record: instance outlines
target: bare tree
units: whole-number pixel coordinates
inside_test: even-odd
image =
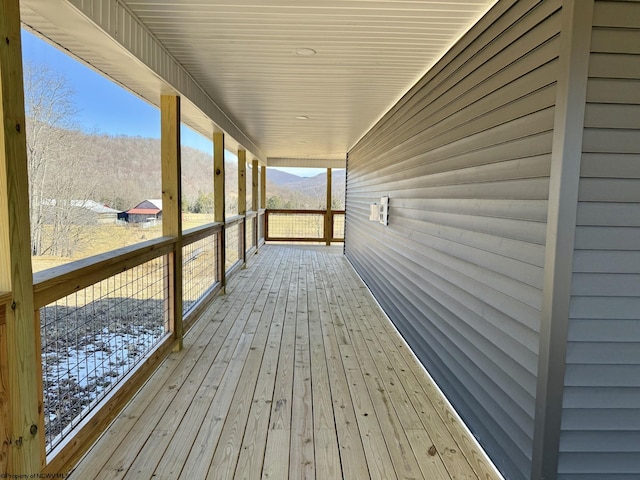
[[[87,183],[88,176],[82,174],[83,159],[87,156],[87,148],[79,142],[80,137],[75,130],[74,118],[78,111],[74,102],[74,92],[68,79],[44,64],[24,62],[25,108],[27,119],[27,142],[30,198],[31,248],[33,256],[47,254],[65,256],[72,255],[73,246],[77,244],[79,232],[77,226],[83,222],[81,215],[84,209],[77,207],[77,202],[88,198],[90,187]]]

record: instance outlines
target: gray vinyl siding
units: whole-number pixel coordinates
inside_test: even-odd
[[[627,480],[640,478],[640,2],[597,1],[595,5],[587,96],[574,260],[558,477],[562,480]]]
[[[505,477],[509,479],[526,479],[530,477],[548,195],[559,44],[560,1],[500,1],[386,114],[348,154],[345,254],[376,296],[379,302]],[[368,220],[370,204],[390,195],[390,219],[388,227]]]

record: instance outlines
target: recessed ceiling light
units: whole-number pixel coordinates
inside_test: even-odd
[[[301,116],[296,116],[296,119],[301,120],[308,120],[309,118],[308,116],[304,115],[299,115]]]
[[[295,50],[294,49],[294,53],[299,56],[312,56],[316,54],[316,50],[309,48],[299,48]]]

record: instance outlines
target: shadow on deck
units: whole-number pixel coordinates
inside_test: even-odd
[[[343,256],[341,247],[325,247],[266,245],[229,283],[226,295],[219,297],[185,337],[184,350],[170,355],[72,472],[71,479],[112,478],[244,478],[303,479],[363,478],[489,479],[498,477],[454,415]]]

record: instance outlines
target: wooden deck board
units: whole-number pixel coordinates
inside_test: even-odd
[[[409,478],[445,479],[462,478],[489,480],[498,478],[439,393],[337,248],[303,246],[265,245],[246,270],[239,271],[228,284],[227,293],[216,300],[185,338],[185,350],[172,353],[71,473],[71,478],[161,478],[316,479]]]

